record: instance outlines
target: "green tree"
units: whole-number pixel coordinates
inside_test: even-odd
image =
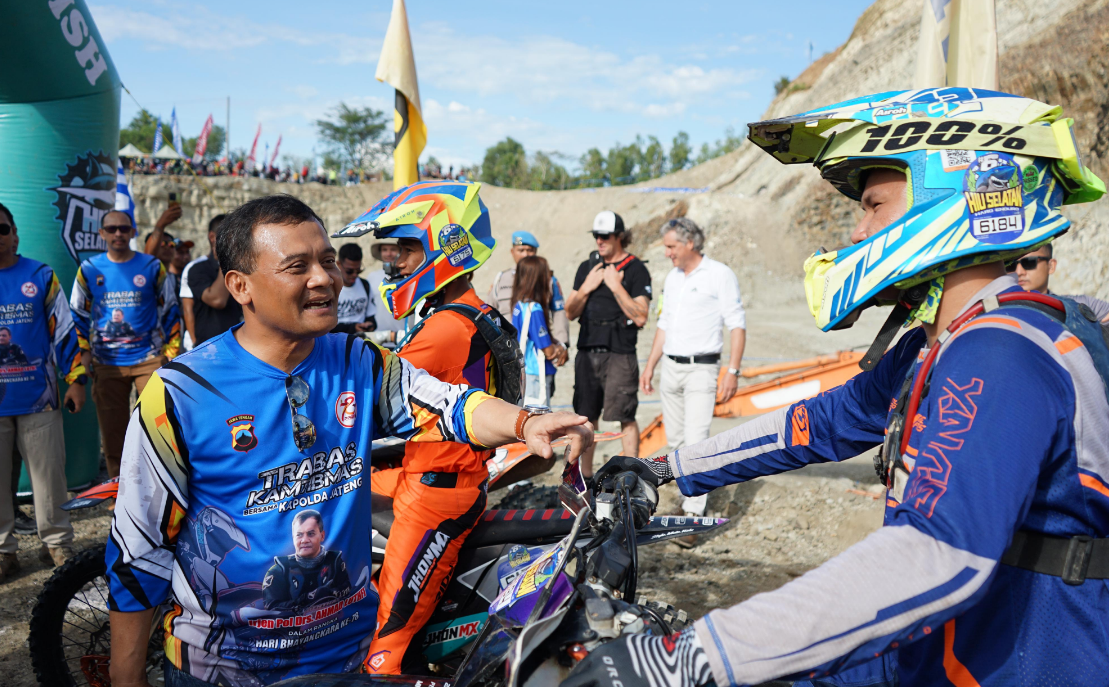
[[[587,185],[601,185],[606,177],[606,156],[597,148],[595,147],[588,150],[581,158],[579,162],[582,169],[582,175]]]
[[[208,142],[205,154],[205,159],[210,160],[215,160],[222,157],[224,144],[226,138],[224,126],[214,125],[209,133]],[[182,144],[183,150],[178,152],[190,158],[194,153],[200,136],[183,139]]]
[[[530,183],[529,187],[533,190],[545,190],[564,189],[570,184],[571,176],[563,166],[555,162],[552,158],[561,157],[557,152],[547,153],[536,151],[529,171]]]
[[[323,141],[327,152],[338,167],[347,166],[351,168],[367,170],[376,169],[384,163],[393,146],[393,136],[391,130],[387,130],[387,121],[384,113],[369,107],[365,108],[350,107],[341,102],[332,112],[329,118],[315,121],[319,136]]]
[[[154,152],[152,148],[158,119],[145,109],[141,109],[133,118],[126,128],[120,129],[120,148],[132,144],[146,152]],[[163,130],[163,135],[169,137],[167,125]]]
[[[791,80],[786,76],[781,76],[774,84],[775,95],[779,95],[789,87]]]
[[[670,171],[679,171],[686,168],[690,162],[690,157],[692,153],[692,148],[689,142],[689,136],[685,131],[680,131],[673,139],[669,155],[669,161]]]
[[[611,185],[621,185],[632,183],[635,179],[634,175],[637,164],[642,156],[642,152],[637,144],[633,142],[624,147],[617,143],[609,150],[606,162],[606,167]]]
[[[715,156],[708,143],[703,143],[701,146],[695,162],[697,164],[701,164],[714,158]]]
[[[525,150],[522,144],[508,136],[506,139],[487,149],[481,167],[481,180],[497,186],[512,188],[522,188],[527,186],[529,182],[529,170]]]
[[[638,136],[636,142],[641,151],[640,158],[638,162],[636,178],[641,181],[660,177],[665,173],[666,165],[666,153],[660,141],[654,136],[648,136],[647,145],[643,147]]]

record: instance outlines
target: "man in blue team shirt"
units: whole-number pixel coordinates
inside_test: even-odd
[[[112,685],[144,686],[147,649],[155,609],[170,596],[175,606],[166,617],[166,684],[259,685],[309,673],[358,671],[376,627],[378,596],[371,580],[369,447],[375,437],[400,436],[415,442],[455,441],[484,449],[525,440],[533,453],[551,457],[550,440],[570,434],[573,457],[593,440],[586,418],[569,413],[539,413],[514,406],[474,389],[443,383],[390,352],[350,334],[333,334],[343,279],[322,222],[309,207],[289,195],[252,200],[229,214],[221,226],[215,251],[230,295],[243,307],[244,322],[163,366],[150,378],[128,425],[119,495],[107,548],[112,636]],[[449,473],[426,473],[448,483]]]
[[[66,513],[58,507],[68,498],[65,471],[65,450],[57,380],[59,371],[71,385],[65,395],[65,403],[77,412],[85,401],[85,375],[70,307],[51,267],[18,255],[16,223],[7,208],[0,203],[0,581],[18,571],[18,542],[13,534],[15,505],[12,499],[12,450],[18,446],[31,478],[38,532],[43,542],[42,558],[58,566],[72,555],[73,531]]]
[[[129,215],[114,210],[104,215],[99,233],[109,248],[106,252],[82,262],[76,274],[71,301],[81,348],[91,352],[91,368],[94,381],[93,392],[109,476],[118,476],[132,386],[141,394],[152,373],[175,356],[180,346],[180,316],[174,287],[158,257],[133,251],[128,244],[135,229]]]

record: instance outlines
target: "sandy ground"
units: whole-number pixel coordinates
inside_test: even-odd
[[[651,598],[678,606],[697,618],[713,608],[734,604],[756,593],[773,589],[815,567],[865,536],[881,524],[882,502],[869,455],[843,463],[813,466],[793,473],[719,490],[710,497],[709,512],[732,520],[689,551],[664,543],[642,552],[641,592]],[[868,313],[861,325],[843,332],[824,334],[816,329],[802,302],[790,299],[783,305],[748,308],[748,342],[745,365],[802,357],[868,345],[883,317],[881,313]],[[0,587],[0,683],[14,687],[35,686],[26,644],[30,611],[52,569],[37,558],[38,542],[36,537],[21,537],[20,546],[21,573]],[[76,513],[77,548],[89,547],[105,538],[109,521],[108,512],[103,507]],[[573,395],[573,361],[558,372],[554,406],[569,406]],[[658,396],[641,397],[638,419],[642,427],[661,412]],[[679,496],[673,486],[664,489],[660,513],[677,507]],[[713,435],[750,420],[715,418],[712,427]],[[639,357],[645,360],[654,328],[650,327],[641,335]],[[600,445],[597,460],[619,452],[618,440]],[[535,481],[554,484],[555,475],[550,472]],[[619,429],[604,422],[600,429]],[[868,497],[847,490],[870,492]]]

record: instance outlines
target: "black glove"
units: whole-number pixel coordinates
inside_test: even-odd
[[[646,685],[650,687],[702,687],[712,683],[713,677],[703,648],[694,630],[690,628],[680,633],[664,636],[637,634],[618,638],[595,649],[579,663],[560,687],[612,687],[636,685]]]
[[[627,471],[633,472],[641,479],[656,487],[675,480],[668,461],[668,456],[664,455],[651,459],[643,459],[624,456],[613,456],[595,475],[596,483],[602,484],[604,479],[620,472]]]

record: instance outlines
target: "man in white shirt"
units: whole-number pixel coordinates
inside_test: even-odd
[[[656,365],[665,356],[660,389],[665,429],[671,451],[708,439],[715,403],[729,400],[736,393],[739,370],[745,345],[745,317],[737,277],[729,267],[703,255],[704,233],[691,219],[679,218],[668,221],[661,230],[666,255],[674,265],[665,280],[658,326],[649,357],[640,379],[640,388],[647,394],[654,393],[652,382]],[[730,329],[730,352],[728,371],[718,386],[717,382],[724,327]],[[706,496],[684,498],[682,508],[687,515],[702,516],[705,510]]]
[[[338,260],[343,280],[343,287],[338,300],[338,324],[331,332],[358,333],[374,331],[377,326],[375,316],[376,310],[369,282],[361,277],[363,253],[358,244],[348,243],[339,247]]]

